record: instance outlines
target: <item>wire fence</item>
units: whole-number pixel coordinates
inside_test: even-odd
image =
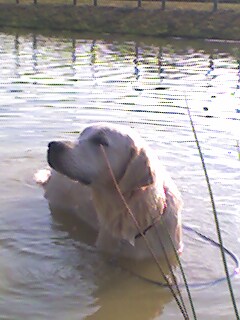
[[[195,9],[202,9],[211,10],[215,11],[219,9],[219,4],[224,5],[236,4],[240,4],[240,0],[186,0],[188,1],[177,0],[171,1],[173,0],[11,0],[17,4],[31,4],[35,5],[48,4],[57,4],[78,6],[81,5],[87,5],[96,7],[100,6],[113,7],[142,8],[159,9],[165,10],[166,8]],[[224,8],[234,9],[234,7],[228,7],[224,6]],[[6,2],[2,0],[0,2],[1,3]]]

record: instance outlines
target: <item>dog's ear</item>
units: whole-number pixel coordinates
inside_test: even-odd
[[[132,150],[132,156],[128,164],[124,174],[120,180],[119,182],[119,186],[122,192],[125,193],[138,189],[145,186],[151,185],[154,181],[154,174],[151,169],[150,164],[150,162],[145,150],[142,147],[139,151],[135,146]]]

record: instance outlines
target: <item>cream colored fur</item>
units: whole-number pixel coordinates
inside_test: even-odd
[[[162,251],[159,238],[168,252],[172,251],[172,247],[169,234],[178,252],[182,250],[181,212],[182,204],[181,196],[175,184],[168,174],[155,154],[138,135],[137,133],[128,127],[99,123],[87,127],[76,142],[54,142],[49,145],[48,154],[48,161],[52,169],[38,172],[35,177],[36,181],[45,187],[45,197],[49,200],[50,207],[63,208],[74,213],[98,231],[98,236],[96,244],[99,249],[111,253],[117,253],[122,256],[133,258],[145,258],[150,255],[142,237],[136,237],[139,231],[116,189],[105,158],[100,145],[103,145],[108,160],[121,191],[142,232],[147,228],[152,225],[145,235],[156,254],[161,255]]]

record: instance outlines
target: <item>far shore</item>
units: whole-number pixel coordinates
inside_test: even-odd
[[[0,3],[0,27],[6,27],[40,29],[60,30],[86,32],[129,34],[136,35],[145,35],[159,37],[165,37],[170,36],[192,38],[220,39],[233,40],[240,40],[240,4],[239,10],[227,9],[220,9],[215,12],[208,10],[175,9],[162,11],[161,9],[125,8],[127,7],[103,7],[63,5],[40,4],[36,6],[32,5],[26,5],[6,4]]]

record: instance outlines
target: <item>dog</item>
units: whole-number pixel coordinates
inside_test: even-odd
[[[96,247],[100,250],[112,254],[117,254],[124,257],[135,259],[143,259],[150,256],[149,250],[145,243],[146,239],[155,254],[159,256],[166,252],[176,252],[181,253],[183,247],[181,214],[183,203],[181,195],[177,187],[154,152],[134,130],[127,126],[104,123],[97,123],[86,127],[75,142],[63,141],[51,141],[48,146],[47,157],[48,163],[51,169],[39,171],[35,176],[36,182],[42,185],[45,190],[45,196],[51,208],[63,208],[67,211],[71,211],[97,231]]]

